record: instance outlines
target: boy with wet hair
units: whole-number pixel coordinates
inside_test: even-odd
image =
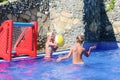
[[[57,50],[58,46],[58,45],[55,41],[55,37],[53,33],[52,32],[48,32],[50,33],[47,33],[47,40],[45,44],[45,55],[44,59],[51,59],[52,57],[52,53]]]
[[[83,39],[84,41],[84,36],[81,35],[76,37],[76,41],[75,45],[70,48],[70,52],[65,56],[63,57],[59,57],[57,58],[57,62],[59,62],[59,61],[69,58],[72,54],[72,63],[75,64],[83,64],[84,62],[82,58],[83,53],[86,57],[89,57],[90,55],[91,50],[96,48],[96,46],[91,46],[88,51],[88,53],[84,47],[82,47]]]

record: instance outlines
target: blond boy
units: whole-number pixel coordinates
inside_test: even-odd
[[[70,48],[70,51],[66,56],[57,58],[57,62],[59,62],[59,61],[69,58],[72,54],[72,63],[75,64],[83,64],[84,60],[83,62],[82,56],[83,54],[87,57],[89,57],[91,50],[96,48],[96,46],[91,46],[88,51],[88,53],[84,47],[82,47],[83,37],[84,36],[78,36],[76,37],[76,41],[75,45]]]
[[[45,54],[44,59],[51,59],[52,57],[52,53],[57,50],[58,46],[56,42],[55,41],[55,37],[53,33],[52,32],[48,32],[50,33],[47,33],[47,40],[45,46]]]

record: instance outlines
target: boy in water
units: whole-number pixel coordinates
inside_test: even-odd
[[[48,32],[50,33],[47,33],[47,40],[45,46],[45,54],[46,52],[44,59],[51,59],[52,55],[53,52],[57,50],[58,46],[56,42],[55,43],[55,38],[52,32]]]
[[[75,64],[83,64],[84,63],[82,57],[83,54],[87,57],[91,56],[90,55],[91,50],[96,48],[96,46],[91,46],[88,51],[87,53],[86,50],[86,49],[82,47],[83,37],[84,36],[77,36],[76,39],[76,44],[70,48],[70,51],[66,56],[57,58],[57,62],[59,62],[59,61],[69,58],[72,54],[72,63]]]

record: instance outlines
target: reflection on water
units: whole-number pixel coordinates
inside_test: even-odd
[[[8,62],[1,62],[0,65],[0,80],[75,80],[73,79],[78,80],[119,80],[120,78],[119,73],[120,75],[120,53],[120,49],[115,49],[117,50],[109,50],[96,52],[92,52],[90,57],[88,58],[87,59],[84,55],[83,57],[85,64],[78,65],[74,65],[71,63],[72,61],[71,57],[70,59],[59,62],[59,63],[55,61],[55,60],[57,56],[56,55],[54,60],[44,60],[40,58],[36,59],[21,60]],[[112,76],[109,76],[110,75]]]

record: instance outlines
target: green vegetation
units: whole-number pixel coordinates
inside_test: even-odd
[[[109,5],[110,6],[106,7],[105,11],[107,12],[113,9],[114,9],[115,5],[115,0],[111,0]]]
[[[0,0],[0,2],[9,1],[7,0]]]

